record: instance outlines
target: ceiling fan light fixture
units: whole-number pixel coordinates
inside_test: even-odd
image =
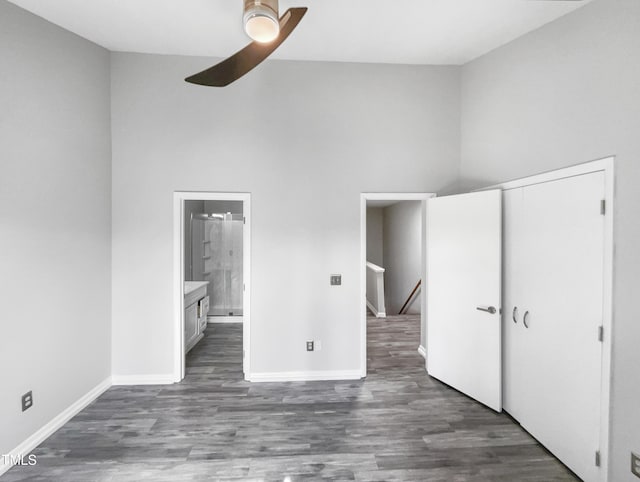
[[[245,0],[243,20],[245,32],[251,39],[257,42],[266,43],[271,42],[278,37],[280,30],[278,15],[278,0]]]
[[[298,25],[308,10],[306,7],[293,7],[286,10],[282,16],[276,36],[272,42],[262,44],[254,40],[233,55],[211,67],[186,78],[185,81],[194,84],[212,87],[223,87],[239,79],[257,66],[272,54],[290,35]],[[268,4],[273,12],[277,15],[277,0],[262,0],[261,4]],[[255,0],[245,0],[245,13],[249,13],[247,6],[252,7],[259,2]]]

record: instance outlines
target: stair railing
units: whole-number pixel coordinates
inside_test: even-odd
[[[384,287],[384,277],[385,269],[371,262],[367,262],[367,279],[366,300],[367,306],[374,315],[379,318],[386,318]]]
[[[421,278],[417,283],[412,291],[402,306],[402,307],[399,312],[399,314],[404,314],[403,312],[407,307],[409,303],[412,299],[417,290],[420,288],[422,279],[421,281]]]

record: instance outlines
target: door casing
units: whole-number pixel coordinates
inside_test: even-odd
[[[243,369],[245,380],[249,380],[251,372],[251,281],[250,277],[251,271],[251,193],[215,192],[192,192],[178,191],[173,193],[173,279],[174,311],[172,331],[174,339],[173,370],[173,378],[176,383],[181,381],[185,375],[184,328],[184,220],[184,205],[186,200],[198,200],[239,201],[243,202],[243,214],[245,221],[243,232],[243,279],[244,283],[243,304]]]
[[[380,193],[361,193],[360,200],[360,238],[361,242],[360,251],[360,321],[361,328],[360,332],[361,374],[362,379],[367,376],[367,324],[366,287],[366,235],[367,231],[366,220],[367,200],[397,201],[421,201],[422,209],[422,241],[421,256],[422,260],[421,275],[422,280],[426,279],[426,200],[436,196],[436,193],[404,193],[382,192]],[[423,282],[421,300],[421,331],[426,329],[427,317],[426,311],[428,292],[427,283]],[[416,347],[420,353],[424,353],[424,346]]]

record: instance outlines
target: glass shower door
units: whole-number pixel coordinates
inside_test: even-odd
[[[194,256],[201,254],[201,260],[193,260],[193,266],[200,265],[203,272],[197,274],[198,268],[193,270],[193,275],[200,274],[202,280],[209,281],[208,292],[210,299],[210,305],[209,316],[242,316],[243,302],[243,215],[228,214],[220,214],[200,215],[195,217],[192,230],[194,243],[201,242],[201,248],[192,250]]]

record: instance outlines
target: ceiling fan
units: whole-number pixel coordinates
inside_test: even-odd
[[[254,41],[225,60],[201,72],[186,78],[185,81],[199,85],[221,87],[228,85],[243,76],[262,62],[285,41],[301,20],[307,11],[307,7],[290,8],[278,19],[278,0],[244,0],[244,11],[243,20],[245,32]]]

